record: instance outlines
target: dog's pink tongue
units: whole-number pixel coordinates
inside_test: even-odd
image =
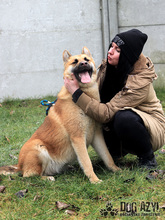
[[[86,72],[80,73],[79,75],[81,79],[81,82],[84,83],[90,83],[91,79],[89,74],[86,70]]]

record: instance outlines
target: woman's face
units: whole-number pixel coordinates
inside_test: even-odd
[[[112,42],[112,44],[108,52],[108,62],[109,64],[114,66],[117,67],[119,60],[120,53],[121,49],[118,47],[116,43]]]

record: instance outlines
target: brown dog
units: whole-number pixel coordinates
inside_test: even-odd
[[[50,108],[49,113],[46,117],[43,123],[23,146],[20,152],[19,157],[18,165],[15,166],[1,167],[0,172],[2,174],[5,170],[17,172],[17,171],[22,171],[23,177],[27,177],[35,175],[46,176],[53,175],[60,172],[65,166],[73,161],[77,158],[85,174],[89,179],[92,184],[100,181],[93,170],[92,164],[87,151],[87,147],[91,144],[96,151],[110,170],[115,171],[120,170],[115,164],[106,146],[101,130],[101,126],[95,121],[86,115],[72,100],[72,96],[66,89],[64,85],[58,95],[56,104]],[[79,82],[80,89],[93,98],[99,100],[98,86],[96,82],[96,70],[94,61],[89,50],[85,46],[80,55],[72,56],[66,49],[63,53],[64,69],[64,77],[71,77],[71,73],[74,73]]]

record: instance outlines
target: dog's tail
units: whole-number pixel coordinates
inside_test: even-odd
[[[10,165],[8,166],[4,166],[0,167],[0,175],[3,175],[1,174],[6,175],[13,174],[19,172],[19,170],[18,165]]]

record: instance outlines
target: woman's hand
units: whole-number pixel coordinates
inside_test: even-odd
[[[64,82],[65,86],[69,93],[73,94],[78,88],[79,90],[79,86],[78,82],[73,73],[71,75],[72,79],[68,79],[67,77],[64,78]]]

